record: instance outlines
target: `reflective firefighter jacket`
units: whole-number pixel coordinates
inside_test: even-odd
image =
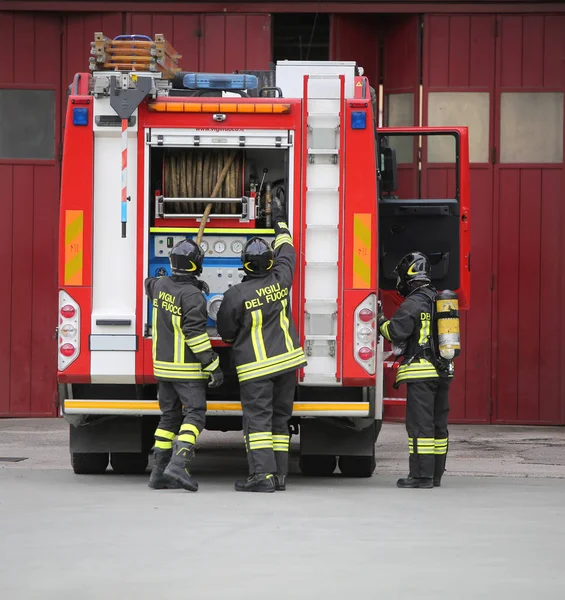
[[[233,344],[233,352],[239,381],[259,380],[306,366],[305,354],[300,346],[290,311],[290,292],[295,270],[296,255],[286,223],[275,223],[276,238],[273,245],[274,253],[274,265],[265,276],[255,278],[247,277],[240,283],[227,291],[221,304],[217,318],[217,327],[219,335],[227,342]]]
[[[152,333],[153,341],[152,350],[154,373],[157,379],[174,381],[183,380],[206,380],[210,373],[219,366],[219,360],[212,348],[206,328],[207,320],[206,300],[196,284],[195,278],[182,276],[165,276],[158,278],[147,278],[145,282],[146,293],[152,304]]]
[[[403,361],[398,369],[395,385],[439,378],[438,372],[432,361],[432,350],[431,346],[433,303],[437,291],[429,288],[418,288],[407,297],[391,319],[380,323],[379,330],[384,337],[396,345],[406,342]]]

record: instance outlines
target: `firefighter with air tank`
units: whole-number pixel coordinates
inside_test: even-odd
[[[296,382],[296,370],[306,365],[305,355],[299,343],[290,310],[290,293],[295,271],[296,255],[286,220],[285,208],[279,199],[274,199],[272,206],[273,225],[276,235],[272,249],[263,238],[254,237],[247,242],[242,253],[243,268],[245,276],[241,283],[231,288],[226,292],[217,316],[217,331],[224,341],[232,344],[241,395],[244,437],[247,453],[249,472],[248,479],[235,482],[236,491],[267,492],[285,489],[288,469],[289,433],[289,420],[292,414]]]
[[[378,324],[380,333],[391,342],[396,355],[404,354],[396,376],[395,387],[403,383],[407,383],[406,424],[409,448],[409,476],[396,481],[399,488],[431,488],[440,486],[445,467],[448,444],[449,391],[454,372],[452,359],[460,353],[458,309],[457,294],[448,290],[438,293],[431,284],[431,266],[428,257],[420,252],[412,252],[402,257],[395,270],[397,277],[397,291],[406,299],[389,321],[379,309]]]

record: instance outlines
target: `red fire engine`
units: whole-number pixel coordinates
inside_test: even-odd
[[[207,430],[241,430],[241,409],[237,379],[230,361],[230,349],[218,338],[214,320],[224,292],[241,279],[240,254],[246,239],[258,234],[271,241],[270,204],[276,195],[285,199],[298,258],[297,272],[291,302],[309,365],[297,374],[298,386],[291,428],[300,435],[300,468],[305,475],[329,475],[338,467],[345,476],[370,476],[375,468],[375,443],[381,426],[388,352],[375,327],[379,289],[389,314],[397,301],[393,268],[404,253],[417,249],[430,255],[435,287],[458,291],[460,308],[468,308],[470,286],[468,134],[466,128],[376,128],[376,95],[354,62],[278,62],[274,71],[227,74],[182,73],[175,68],[174,53],[165,40],[132,36],[126,39],[154,57],[145,63],[111,61],[106,54],[122,45],[97,33],[93,47],[92,72],[76,74],[70,90],[64,140],[61,201],[59,275],[58,377],[62,412],[70,424],[71,462],[76,473],[102,473],[110,462],[115,472],[132,473],[145,471],[159,412],[152,366],[152,322],[143,286],[144,277],[169,273],[168,254],[177,240],[195,237],[204,217],[206,226],[201,244],[206,256],[202,277],[208,284],[209,333],[227,379],[222,387],[208,393]],[[204,210],[210,201],[214,207],[206,220]]]

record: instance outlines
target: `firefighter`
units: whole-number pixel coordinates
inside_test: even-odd
[[[420,252],[412,252],[403,257],[396,267],[397,290],[405,299],[390,321],[379,311],[378,324],[380,333],[393,344],[393,351],[397,354],[403,353],[403,359],[397,373],[395,388],[401,383],[407,383],[406,425],[409,449],[409,477],[397,480],[397,486],[401,488],[430,488],[439,486],[445,468],[448,440],[449,387],[453,376],[453,363],[449,361],[438,361],[434,352],[433,307],[437,292],[431,285],[431,267],[428,257]]]
[[[290,292],[294,276],[296,256],[286,221],[285,209],[277,198],[271,206],[276,237],[272,247],[263,239],[255,237],[247,242],[241,255],[245,276],[241,283],[231,288],[226,292],[217,316],[217,332],[227,342],[233,344],[233,353],[240,386],[243,415],[243,428],[249,468],[249,478],[235,482],[236,491],[269,492],[285,490],[288,469],[289,431],[289,420],[292,414],[296,382],[296,370],[306,365],[305,355],[299,344],[290,309]]]
[[[205,424],[206,402],[206,381],[211,388],[220,386],[223,382],[223,374],[219,365],[219,358],[212,349],[206,327],[207,321],[206,302],[202,292],[208,293],[207,285],[196,277],[202,273],[203,252],[193,240],[182,240],[173,247],[170,254],[171,276],[145,279],[146,293],[152,303],[153,357],[154,374],[158,382],[158,398],[162,415],[155,433],[154,455],[155,464],[150,476],[149,487],[154,489],[181,488],[191,491],[197,491],[198,485],[187,468],[193,456],[196,442]]]

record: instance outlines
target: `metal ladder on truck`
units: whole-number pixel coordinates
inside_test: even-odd
[[[303,344],[309,364],[300,372],[300,382],[304,385],[339,385],[341,377],[341,317],[343,264],[341,260],[344,181],[343,162],[345,98],[345,76],[335,74],[313,75],[304,75],[303,120],[305,124],[303,136],[302,225],[301,239],[302,277],[302,320]]]

